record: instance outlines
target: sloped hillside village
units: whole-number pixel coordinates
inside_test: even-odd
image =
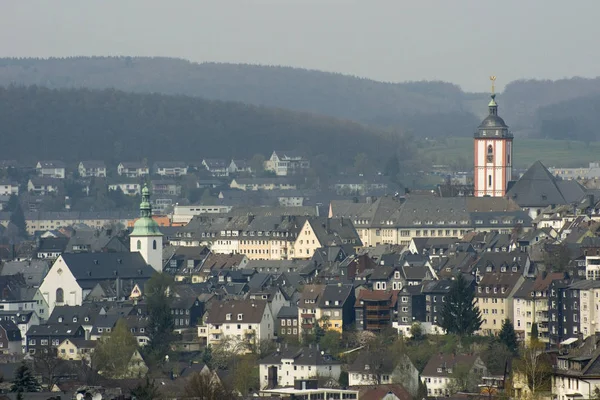
[[[512,137],[498,116],[493,96],[489,113],[475,137],[475,185],[471,190],[429,191],[397,191],[380,176],[335,182],[327,199],[303,189],[311,160],[292,151],[275,151],[268,160],[258,160],[270,177],[255,177],[250,160],[205,160],[195,166],[180,162],[121,162],[110,169],[101,161],[81,161],[74,171],[59,161],[40,161],[30,170],[8,160],[0,163],[5,181],[0,182],[3,210],[0,214],[0,371],[4,378],[2,391],[49,392],[104,398],[198,398],[208,390],[216,398],[372,399],[473,398],[589,398],[600,393],[600,311],[600,192],[585,181],[556,176],[538,161],[517,178],[495,173],[510,168]],[[70,209],[70,199],[60,195],[68,182],[77,181],[85,193],[104,190],[136,204],[138,211],[79,211]],[[495,158],[495,148],[481,145],[485,171],[477,164],[478,143],[487,141],[485,130],[494,128],[508,157]],[[184,182],[208,192],[194,204],[178,204]],[[60,203],[64,211],[44,211],[45,202]],[[209,179],[198,178],[198,167]]]

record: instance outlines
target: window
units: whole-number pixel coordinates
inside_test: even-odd
[[[62,288],[58,288],[56,291],[56,302],[59,303],[63,303],[64,301],[64,292]]]
[[[153,240],[153,249],[156,250],[157,248],[157,244],[156,240]]]
[[[491,187],[492,185],[492,175],[489,175],[488,178],[488,186]]]
[[[137,250],[141,250],[141,240],[138,240],[137,243]]]
[[[237,315],[237,320],[240,321],[243,319],[243,313],[242,315],[241,313]]]
[[[487,162],[489,163],[493,162],[493,146],[490,144],[487,149]]]

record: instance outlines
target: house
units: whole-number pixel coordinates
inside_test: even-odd
[[[225,160],[221,159],[203,159],[201,165],[214,177],[225,177],[229,175],[229,164]]]
[[[316,347],[297,347],[284,345],[275,352],[260,360],[259,368],[260,386],[262,388],[293,387],[295,381],[313,378],[317,377],[338,380],[341,373],[341,363],[328,354]]]
[[[265,170],[274,172],[278,176],[287,176],[305,173],[310,167],[310,161],[297,151],[274,151],[269,159],[265,161],[264,166]]]
[[[32,326],[36,326],[40,325],[41,321],[38,315],[35,311],[0,311],[0,321],[11,321],[15,323],[19,329],[22,340],[21,341],[21,353],[25,353],[27,344],[26,339],[26,335],[28,331]]]
[[[64,162],[60,161],[39,161],[36,165],[36,169],[37,175],[41,177],[48,178],[64,179],[66,175],[66,167]]]
[[[69,239],[68,237],[51,237],[47,238],[42,238],[38,239],[37,243],[36,256],[39,259],[45,259],[54,260],[60,256],[66,250]]]
[[[35,287],[37,288],[42,282],[48,271],[50,266],[48,260],[29,260],[27,261],[10,261],[4,263],[0,272],[0,276],[7,276],[11,275],[22,274],[28,286]]]
[[[203,304],[195,297],[175,297],[172,301],[170,306],[173,317],[174,325],[175,330],[194,327],[201,321],[204,309]]]
[[[68,323],[79,324],[83,327],[85,335],[84,334],[84,339],[90,339],[92,330],[93,330],[96,320],[99,316],[105,312],[100,306],[92,303],[88,303],[80,306],[69,306],[67,305],[55,307],[52,313],[45,322],[50,325],[58,325]]]
[[[107,176],[106,164],[102,161],[81,161],[78,166],[78,172],[80,177],[85,178],[89,178],[93,177],[104,178]]]
[[[161,195],[159,196],[167,195],[180,196],[182,188],[181,184],[173,180],[162,179],[164,180],[151,180],[152,192],[155,195]]]
[[[48,351],[52,348],[58,347],[63,340],[70,339],[85,338],[85,331],[80,324],[55,324],[53,325],[47,324],[30,327],[26,334],[27,340],[27,351],[30,355],[40,351],[44,352]]]
[[[77,230],[72,233],[68,241],[65,251],[70,253],[91,252],[122,252],[127,251],[128,247],[124,242],[126,239],[119,236],[120,232],[110,228],[106,229],[91,230]]]
[[[453,394],[458,390],[465,391],[463,390],[475,391],[481,378],[488,375],[487,368],[481,359],[478,355],[468,354],[461,355],[457,354],[440,354],[433,355],[426,365],[421,375],[422,382],[426,384],[427,388],[428,396],[447,396]],[[456,375],[464,371],[467,371],[470,378],[466,388],[456,387]]]
[[[30,286],[25,277],[20,273],[15,275],[8,275],[0,276],[0,309],[6,311],[34,311],[42,320],[48,317],[48,306],[38,289]]]
[[[126,195],[131,196],[135,196],[140,195],[141,191],[141,184],[136,182],[127,182],[119,181],[119,182],[108,184],[108,191],[116,191],[120,190]]]
[[[0,180],[0,196],[9,196],[14,195],[18,196],[19,192],[19,186],[17,182],[15,182],[7,180]]]
[[[42,196],[52,193],[57,193],[63,186],[62,181],[56,178],[44,177],[33,177],[29,179],[27,187],[29,193]]]
[[[251,167],[247,161],[245,160],[237,159],[239,160],[232,159],[230,163],[229,162],[228,170],[230,174],[243,173],[251,173],[252,171]]]
[[[476,304],[481,312],[482,324],[479,331],[483,334],[490,334],[495,335],[499,333],[501,329],[504,319],[509,319],[514,322],[514,295],[521,286],[524,280],[522,273],[508,272],[497,272],[485,273],[479,283],[475,294]]]
[[[64,339],[57,347],[57,357],[64,360],[74,360],[78,361],[83,360],[90,362],[92,354],[97,343],[97,341],[87,340],[83,338]]]
[[[379,354],[374,355],[368,351],[361,351],[352,364],[347,367],[349,387],[362,386],[373,386],[388,385],[398,383],[402,385],[411,395],[416,396],[419,388],[419,372],[406,354],[402,354],[399,358],[395,359],[389,354],[383,356],[383,358],[379,358]]]
[[[411,400],[414,398],[402,385],[396,384],[390,384],[386,385],[379,385],[375,387],[361,387],[359,394],[361,400]]]
[[[144,163],[140,162],[120,162],[117,167],[117,171],[118,175],[130,178],[140,178],[149,175],[149,169]]]
[[[342,218],[315,218],[307,218],[294,241],[292,258],[297,259],[310,259],[317,249],[324,247],[346,245],[358,248],[362,246],[359,234],[350,220]]]
[[[215,345],[224,341],[236,352],[243,353],[249,351],[249,347],[263,340],[269,340],[274,338],[275,321],[267,301],[261,300],[229,300],[220,302],[212,302],[206,314],[204,332],[199,326],[199,336],[206,338],[208,344]]]
[[[118,278],[122,280],[131,280],[142,285],[154,274],[155,270],[147,263],[139,252],[123,252],[121,253],[90,253],[62,254],[54,263],[40,286],[40,290],[48,304],[51,311],[57,306],[66,305],[80,305],[92,289],[100,282],[108,280],[114,281]]]
[[[182,162],[174,161],[176,162],[155,162],[153,169],[155,174],[157,175],[169,177],[176,177],[183,176],[187,174],[187,167],[186,163]]]
[[[322,327],[327,330],[333,330],[341,333],[344,327],[347,328],[353,324],[355,318],[354,307],[355,301],[354,286],[351,284],[345,284],[340,283],[336,284],[330,284],[326,285],[321,296],[319,298],[318,306],[321,310],[320,315],[324,319]]]
[[[298,303],[299,312],[298,315],[298,324],[300,328],[298,332],[301,335],[309,334],[313,332],[317,324],[321,322],[321,310],[319,307],[320,299],[325,289],[325,285],[305,285],[300,296]]]
[[[11,320],[0,320],[0,354],[22,354],[22,337],[21,332],[18,326]]]
[[[374,290],[362,289],[357,295],[355,305],[355,309],[356,329],[360,331],[364,330],[378,333],[387,328],[392,326],[393,322],[397,320],[397,309],[398,291],[384,290]]]
[[[281,307],[276,317],[276,335],[280,338],[285,339],[283,338],[289,337],[298,338],[298,313],[299,309],[295,306],[285,306]]]
[[[553,370],[552,379],[552,394],[555,399],[562,400],[577,398],[593,398],[596,389],[600,389],[600,337],[597,335],[593,335],[581,342],[574,338],[568,343],[566,343],[562,346],[556,361],[556,366]]]

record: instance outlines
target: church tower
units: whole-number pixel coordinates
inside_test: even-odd
[[[491,100],[488,105],[489,114],[479,126],[474,136],[474,193],[476,197],[488,196],[493,197],[505,197],[508,183],[512,180],[513,145],[513,136],[503,119],[498,116],[498,106],[495,100],[494,84],[497,77],[491,76],[492,88]]]
[[[152,218],[152,210],[150,202],[150,192],[146,184],[142,190],[142,201],[140,205],[140,218],[135,222],[133,230],[130,236],[130,252],[140,252],[146,263],[152,267],[158,272],[162,272],[163,267],[162,262],[162,252],[163,236],[159,229],[158,224]]]

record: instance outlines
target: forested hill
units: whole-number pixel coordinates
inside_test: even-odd
[[[541,108],[537,111],[535,120],[539,128],[545,138],[590,142],[596,141],[600,141],[600,94],[594,94],[589,96],[579,97],[556,104],[549,105]]]
[[[98,89],[113,88],[125,91],[191,95],[215,100],[234,101],[326,115],[382,127],[392,126],[417,136],[460,136],[472,134],[486,110],[486,96],[479,95],[480,102],[471,102],[471,95],[465,95],[457,85],[441,82],[422,82],[399,84],[384,83],[333,73],[285,67],[211,63],[192,63],[184,60],[167,58],[97,57],[77,57],[62,59],[0,59],[0,85],[18,84],[43,86],[53,88],[74,88],[82,87]],[[477,116],[471,112],[471,103],[481,115]]]
[[[356,154],[364,153],[373,160],[387,157],[402,145],[401,139],[363,126],[357,123],[337,120],[333,118],[229,102],[212,101],[199,98],[153,94],[133,94],[115,90],[57,89],[9,86],[0,90],[0,159],[14,159],[34,161],[41,159],[61,159],[65,161],[78,161],[84,159],[101,159],[112,162],[143,159],[199,161],[205,158],[252,157],[256,152],[268,155],[274,149],[300,149],[314,156],[325,154],[330,162],[342,165],[353,164]]]

